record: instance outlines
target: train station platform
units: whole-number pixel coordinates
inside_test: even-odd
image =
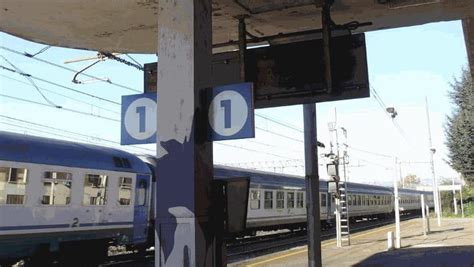
[[[322,254],[323,266],[409,266],[428,266],[432,267],[439,266],[474,266],[474,219],[470,218],[463,219],[443,219],[441,227],[438,227],[434,219],[430,220],[431,228],[431,233],[423,237],[421,219],[413,219],[401,222],[401,242],[402,248],[398,250],[387,251],[387,231],[395,231],[395,225],[391,225],[356,233],[351,235],[351,245],[337,248],[335,239],[322,242]],[[265,266],[308,266],[307,257],[307,247],[303,246],[281,252],[275,253],[231,264],[230,266],[260,267]]]

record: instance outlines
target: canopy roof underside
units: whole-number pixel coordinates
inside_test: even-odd
[[[9,0],[0,2],[0,30],[30,40],[51,45],[100,51],[119,52],[156,53],[157,44],[157,28],[158,0],[117,0],[113,1],[99,0],[79,0],[75,1],[53,0],[34,1],[28,0]],[[240,15],[247,15],[247,30],[250,34],[260,37],[284,33],[290,33],[321,28],[321,24],[319,0],[213,0],[213,44],[225,43],[231,40],[237,40],[238,24],[236,17]],[[467,18],[474,13],[474,1],[470,0],[336,0],[332,8],[332,18],[339,25],[350,21],[373,22],[372,26],[361,28],[358,31],[367,31],[422,24],[432,22]]]

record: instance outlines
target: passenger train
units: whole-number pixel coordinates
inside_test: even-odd
[[[157,160],[151,156],[138,156],[115,149],[91,145],[24,135],[0,131],[0,264],[23,258],[47,258],[53,253],[65,258],[77,254],[99,259],[107,256],[109,245],[122,245],[141,250],[154,245],[154,166]],[[305,181],[301,177],[219,166],[214,167],[215,178],[250,177],[250,185],[247,218],[247,230],[251,232],[262,229],[298,228],[305,227],[306,217]],[[369,216],[386,216],[393,213],[393,197],[392,188],[378,186],[348,183],[350,216],[361,218]],[[334,218],[334,197],[328,193],[327,181],[320,181],[320,205],[322,225],[330,226]],[[419,194],[427,194],[428,204],[432,207],[432,196],[426,192],[400,189],[400,209],[406,211],[420,209]]]

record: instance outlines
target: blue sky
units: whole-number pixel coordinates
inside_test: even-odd
[[[393,158],[379,156],[359,151],[364,150],[398,157],[404,162],[401,166],[402,174],[415,173],[428,183],[430,178],[429,164],[405,162],[425,162],[429,160],[425,100],[428,95],[433,141],[433,145],[437,150],[435,157],[437,175],[441,177],[458,176],[444,161],[446,153],[443,125],[446,116],[453,108],[447,96],[449,85],[467,64],[467,57],[461,23],[455,21],[366,33],[370,84],[378,93],[387,106],[394,106],[400,115],[395,119],[402,130],[396,128],[373,97],[365,99],[342,101],[318,104],[318,139],[329,146],[330,138],[327,124],[334,120],[335,108],[337,112],[338,125],[348,129],[348,145],[355,148],[348,151],[350,159],[349,179],[358,182],[382,184],[390,184],[395,172]],[[302,106],[287,107],[258,110],[257,114],[278,120],[296,129],[291,129],[258,116],[256,118],[256,139],[217,142],[214,149],[214,162],[272,171],[303,174],[303,157],[302,128]],[[0,125],[0,129],[4,130],[107,145],[113,145],[97,138],[120,142],[120,123],[16,100],[0,95]],[[102,82],[95,82],[79,85],[72,83],[73,73],[0,49],[0,54],[24,72],[84,92],[119,102],[122,95],[135,94],[136,92]],[[35,81],[45,95],[57,105],[95,115],[119,119],[120,106],[88,97],[43,82]],[[92,67],[86,73],[99,77],[108,78],[114,83],[141,91],[143,86],[143,72],[111,60],[107,60]],[[23,76],[0,69],[0,94],[45,103],[44,99]],[[62,64],[68,60],[94,56],[96,52],[52,47],[36,57],[78,70],[83,68],[94,61]],[[0,45],[21,52],[35,53],[45,46],[24,40],[0,32]],[[153,153],[154,144],[122,148],[139,153]],[[133,59],[143,63],[156,61],[156,55],[133,55]],[[44,127],[8,119],[5,116],[48,126]],[[0,64],[6,67],[12,67],[1,57]],[[325,170],[321,167],[320,174],[325,179]],[[69,99],[53,93],[59,93],[75,99]],[[83,80],[90,78],[79,76]],[[328,149],[319,152],[327,153]]]

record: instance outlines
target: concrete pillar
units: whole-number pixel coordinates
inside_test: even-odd
[[[158,18],[157,123],[157,165],[155,243],[155,266],[215,266],[214,256],[215,250],[215,235],[210,217],[211,205],[211,184],[213,177],[212,143],[206,141],[206,124],[202,99],[205,88],[210,86],[211,76],[212,37],[211,12],[211,0],[159,0]]]
[[[466,46],[469,61],[469,65],[470,67],[472,80],[474,81],[474,16],[469,18],[463,19],[463,27]]]

